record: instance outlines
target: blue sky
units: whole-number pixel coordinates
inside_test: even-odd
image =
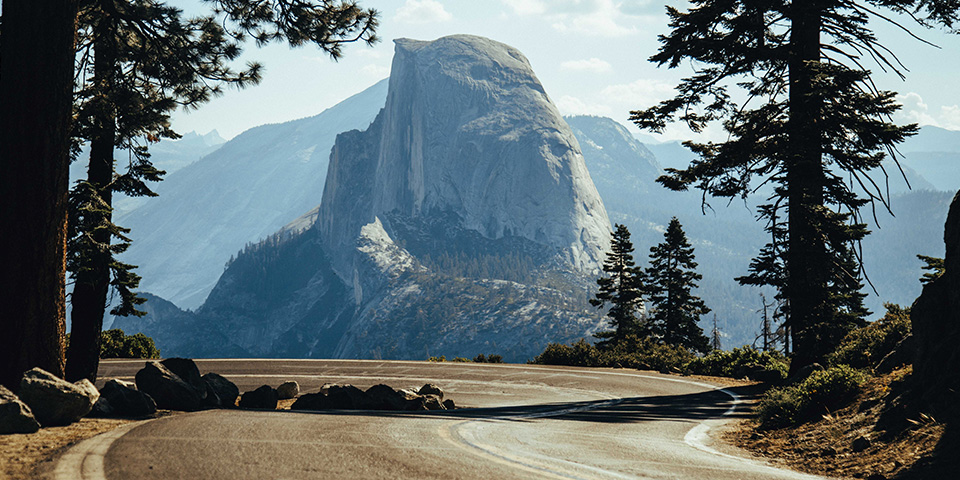
[[[376,8],[381,12],[380,42],[373,47],[351,45],[344,49],[344,57],[337,63],[315,48],[290,48],[280,44],[258,49],[250,44],[244,58],[261,61],[265,66],[264,83],[241,91],[232,90],[196,111],[175,113],[172,126],[180,132],[217,130],[228,139],[251,127],[314,115],[388,76],[393,52],[393,39],[403,37],[430,40],[446,35],[463,33],[481,35],[514,46],[526,55],[550,97],[564,114],[590,114],[607,116],[625,123],[630,110],[647,107],[669,96],[678,79],[691,71],[684,65],[675,70],[659,69],[646,59],[658,49],[657,35],[666,32],[665,2],[683,8],[687,2],[656,0],[358,0],[362,6]],[[897,54],[909,70],[906,81],[875,68],[877,81],[881,88],[897,91],[905,108],[898,120],[960,130],[960,35],[914,27],[921,37],[942,47],[938,50],[915,40],[893,26],[878,22],[875,27],[881,40]],[[684,127],[672,127],[660,138],[665,140],[693,138]],[[199,0],[178,0],[170,2],[191,11],[199,5]],[[706,138],[723,139],[719,126],[705,131]]]

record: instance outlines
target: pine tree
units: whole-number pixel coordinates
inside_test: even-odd
[[[117,315],[143,315],[136,307],[145,301],[134,293],[140,279],[132,270],[136,267],[115,260],[130,245],[129,230],[112,223],[112,199],[115,192],[131,196],[155,196],[146,182],[159,182],[164,174],[151,164],[148,145],[164,138],[180,138],[170,127],[169,116],[177,108],[196,108],[221,93],[225,85],[241,88],[260,82],[261,65],[251,62],[244,70],[234,71],[229,64],[241,54],[244,38],[251,37],[260,45],[280,40],[296,46],[312,43],[336,59],[341,56],[344,43],[359,41],[376,42],[377,11],[361,9],[353,2],[286,0],[213,0],[210,14],[186,19],[180,10],[156,0],[86,0],[81,2],[77,51],[78,71],[75,99],[75,154],[83,142],[91,144],[87,178],[72,189],[68,269],[73,273],[75,283],[72,295],[72,340],[67,357],[66,375],[69,380],[95,379],[99,357],[99,338],[110,287],[118,291],[120,303],[110,313]],[[117,173],[114,151],[127,151],[126,172]]]
[[[63,373],[63,345],[65,329],[65,254],[71,101],[77,2],[73,0],[48,1],[28,0],[4,0],[2,6],[2,41],[0,45],[0,202],[0,362],[0,384],[17,392],[24,371],[38,366],[60,377]]]
[[[679,346],[705,353],[710,350],[709,341],[698,324],[700,317],[711,311],[699,297],[692,295],[691,290],[697,287],[696,282],[702,279],[702,275],[695,272],[697,265],[692,248],[677,218],[673,216],[664,235],[664,242],[650,249],[650,265],[645,271],[648,295],[651,304],[649,318],[653,332],[666,344]]]
[[[716,314],[714,314],[712,324],[713,322],[710,339],[710,346],[712,350],[716,351],[722,349],[722,334],[718,327]]]
[[[661,50],[649,60],[673,68],[690,61],[696,72],[679,83],[677,96],[646,110],[631,112],[631,119],[641,127],[661,132],[670,121],[681,120],[697,133],[712,121],[722,121],[730,139],[724,143],[685,144],[701,157],[682,170],[670,169],[658,180],[670,189],[683,190],[692,185],[715,197],[746,197],[759,181],[776,185],[775,197],[760,215],[774,225],[785,216],[785,237],[780,248],[768,248],[753,264],[762,269],[779,262],[783,269],[782,288],[794,342],[794,368],[819,360],[836,345],[863,310],[855,305],[857,296],[848,290],[859,284],[860,266],[852,248],[867,232],[859,214],[861,207],[878,201],[888,208],[883,187],[870,178],[896,144],[917,131],[916,125],[898,126],[887,120],[901,107],[894,102],[894,92],[877,90],[863,62],[865,56],[876,60],[881,67],[902,75],[903,68],[895,56],[879,42],[868,25],[871,18],[894,22],[878,11],[882,8],[911,15],[925,25],[937,23],[950,26],[957,20],[958,0],[696,0],[686,13],[668,6],[671,32],[661,37]],[[746,101],[737,101],[728,91],[728,84],[744,89]],[[822,325],[838,320],[843,325]],[[854,187],[866,192],[862,198]]]
[[[597,279],[598,291],[589,303],[602,309],[609,303],[610,307],[607,313],[612,331],[596,332],[595,337],[601,339],[597,347],[607,348],[620,344],[630,336],[645,337],[649,335],[644,316],[644,305],[643,301],[644,281],[642,269],[635,266],[632,254],[634,250],[629,231],[624,225],[616,224],[611,241],[611,250],[608,254],[602,268],[606,275]]]

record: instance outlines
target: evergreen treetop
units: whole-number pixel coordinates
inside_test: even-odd
[[[703,277],[695,272],[696,266],[694,252],[677,218],[673,216],[664,235],[664,241],[650,249],[650,265],[645,271],[647,290],[651,305],[648,318],[653,332],[666,344],[680,346],[706,354],[710,349],[710,340],[703,334],[703,330],[698,324],[701,316],[711,311],[702,300],[690,292]]]
[[[595,337],[602,339],[597,345],[604,349],[621,343],[630,336],[644,337],[650,335],[645,326],[643,297],[644,287],[643,269],[636,267],[633,258],[634,250],[627,227],[616,223],[611,242],[611,250],[608,254],[602,268],[605,275],[597,279],[598,291],[590,302],[594,306],[603,309],[608,303],[610,307],[607,314],[613,330],[595,333]]]

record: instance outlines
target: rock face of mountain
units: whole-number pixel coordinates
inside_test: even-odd
[[[196,308],[204,301],[222,273],[226,262],[247,243],[256,242],[270,235],[320,202],[331,148],[338,133],[351,128],[366,128],[383,105],[388,83],[384,80],[318,115],[281,124],[259,126],[242,133],[202,159],[171,174],[155,188],[161,196],[145,201],[141,207],[118,217],[118,224],[132,228],[133,245],[122,257],[123,261],[139,266],[138,273],[142,276],[141,289],[169,300],[182,308]]]
[[[470,356],[496,352],[508,360],[523,361],[540,352],[548,341],[571,341],[596,331],[604,322],[586,301],[609,241],[610,221],[585,165],[577,140],[545,93],[524,56],[511,47],[480,37],[458,35],[429,42],[398,40],[385,107],[367,129],[337,135],[319,209],[296,220],[259,244],[249,246],[227,268],[208,298],[196,312],[170,311],[165,303],[142,319],[118,319],[116,326],[153,335],[166,355],[231,355],[366,358],[423,358],[435,354]],[[199,337],[217,338],[216,342],[197,343]]]
[[[442,215],[456,216],[463,228],[493,239],[516,235],[557,249],[579,270],[597,269],[609,236],[609,223],[603,205],[587,171],[575,137],[545,93],[525,57],[515,49],[487,39],[468,36],[450,36],[431,42],[397,39],[386,107],[367,131],[341,134],[334,147],[318,221],[321,235],[331,253],[352,247],[360,228],[389,212],[411,218]],[[334,262],[341,277],[350,277],[349,266]]]

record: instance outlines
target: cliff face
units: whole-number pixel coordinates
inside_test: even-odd
[[[938,278],[926,284],[911,308],[913,334],[916,339],[917,353],[914,363],[914,378],[921,391],[935,398],[949,395],[954,403],[960,386],[960,304],[960,192],[952,200],[944,229],[944,241],[946,248],[944,263],[944,273]],[[956,407],[953,414],[960,412]]]
[[[584,163],[578,143],[536,77],[525,57],[513,48],[484,38],[458,35],[427,42],[404,39],[397,40],[386,105],[367,131],[340,134],[333,150],[319,216],[319,231],[330,253],[351,249],[361,227],[386,214],[415,218],[441,214],[456,218],[459,227],[476,232],[488,240],[510,236],[523,238],[556,250],[575,269],[590,272],[597,268],[609,239],[609,220]],[[336,271],[345,279],[352,276],[348,262],[334,262]]]

